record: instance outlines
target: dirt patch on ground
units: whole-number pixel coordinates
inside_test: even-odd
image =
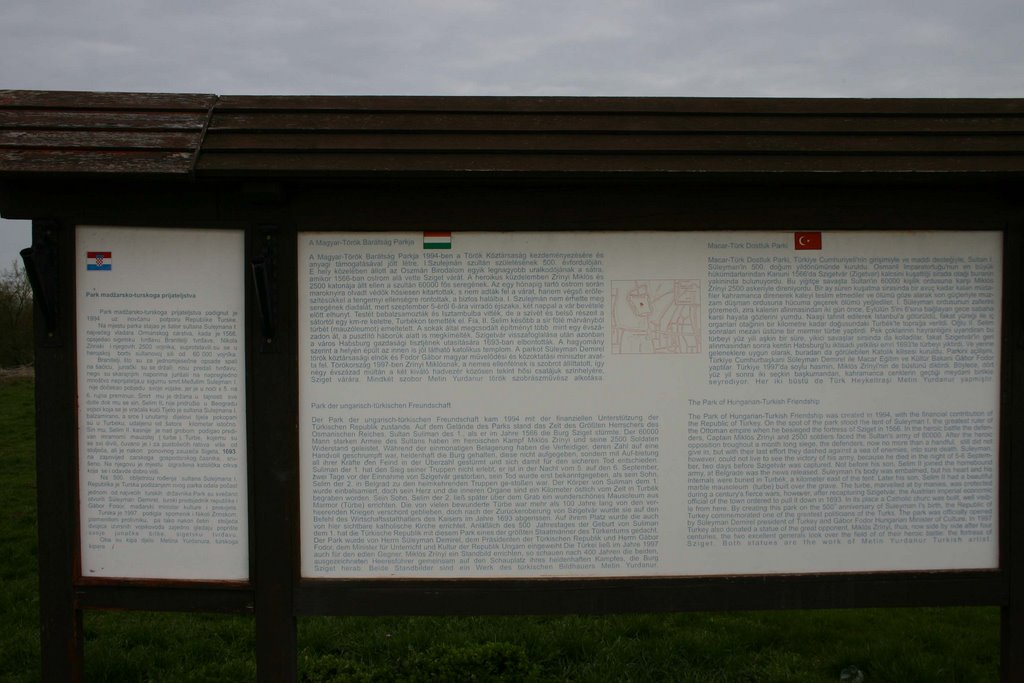
[[[0,383],[26,378],[30,378],[34,377],[34,366],[18,366],[20,367],[0,368]]]

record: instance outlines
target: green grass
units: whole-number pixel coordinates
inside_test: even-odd
[[[32,380],[25,378],[0,382],[0,616],[0,681],[36,681],[39,677],[37,552],[34,456],[34,401]]]
[[[314,682],[337,680],[378,681],[404,680],[677,681],[781,682],[798,681],[838,681],[842,669],[853,664],[865,673],[865,681],[992,681],[998,679],[998,610],[990,608],[890,610],[839,610],[757,613],[536,617],[441,618],[321,618],[301,620],[300,637],[304,680]],[[461,668],[444,668],[457,660]],[[447,675],[431,676],[436,668]]]
[[[303,618],[299,620],[300,676],[307,683],[335,681],[585,681],[835,682],[845,667],[855,665],[865,674],[865,682],[985,682],[998,680],[999,612],[995,607],[700,614],[534,617]],[[252,681],[255,676],[255,642],[252,618],[216,615],[89,612],[85,619],[86,681],[123,682],[174,681]],[[39,680],[32,382],[21,379],[0,382],[0,675],[0,681],[14,683]]]

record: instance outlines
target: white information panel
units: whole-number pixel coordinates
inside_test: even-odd
[[[977,232],[627,233],[455,233],[305,233],[299,235],[301,534],[302,575],[313,577],[474,577],[621,576],[990,568],[997,566],[997,473],[1002,234]]]
[[[248,578],[247,480],[244,383],[243,232],[181,229],[78,227],[76,272],[81,544],[81,568],[83,577],[110,577],[228,580]]]

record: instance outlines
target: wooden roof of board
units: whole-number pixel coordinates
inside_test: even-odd
[[[37,177],[40,173],[103,176],[212,178],[230,176],[435,175],[556,174],[756,174],[784,172],[862,174],[962,173],[1012,175],[1024,174],[1024,99],[756,99],[449,97],[322,97],[0,91],[0,178]]]
[[[123,94],[71,92],[0,91],[0,176],[55,174],[170,176],[190,174],[212,107],[217,98],[210,95]]]

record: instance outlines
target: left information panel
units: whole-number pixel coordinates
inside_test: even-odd
[[[79,226],[76,270],[81,576],[194,580],[244,580],[249,578],[244,337],[244,234],[240,231]]]

